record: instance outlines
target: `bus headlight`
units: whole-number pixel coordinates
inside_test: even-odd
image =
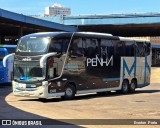
[[[12,81],[12,88],[15,89],[16,89],[17,85],[18,84],[14,81]]]
[[[43,81],[42,84],[42,86],[48,86],[48,81]]]

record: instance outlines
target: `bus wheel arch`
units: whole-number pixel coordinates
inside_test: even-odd
[[[127,94],[129,90],[129,80],[128,79],[124,79],[122,83],[121,90],[122,95],[123,94]]]
[[[63,87],[65,88],[64,93],[65,91],[65,95],[61,97],[62,99],[66,100],[70,100],[74,98],[76,93],[76,84],[73,82],[69,82]]]
[[[134,77],[131,81],[131,83],[129,87],[129,91],[130,93],[134,93],[136,88],[137,88],[137,79],[135,78]]]

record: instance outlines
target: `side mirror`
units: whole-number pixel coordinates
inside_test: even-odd
[[[43,68],[45,67],[45,64],[48,57],[56,55],[58,53],[49,53],[43,56],[42,57],[40,60],[40,67]]]
[[[11,53],[13,54],[10,54],[4,57],[3,60],[3,66],[6,67],[7,65],[7,60],[11,58],[15,59],[14,58],[15,53]]]

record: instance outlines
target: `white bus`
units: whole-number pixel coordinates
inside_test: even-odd
[[[150,84],[151,60],[151,46],[149,41],[125,38],[121,37],[113,36],[110,34],[106,34],[86,32],[53,32],[49,33],[38,33],[27,35],[21,38],[18,43],[16,53],[8,56],[14,56],[14,79],[12,83],[13,87],[13,92],[15,96],[21,96],[42,98],[61,97],[65,99],[72,99],[76,94],[91,93],[93,92],[102,93],[110,91],[120,91],[125,94],[129,92],[134,92],[136,88],[140,88],[146,86]]]

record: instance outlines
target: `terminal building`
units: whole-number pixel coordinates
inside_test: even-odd
[[[70,8],[66,8],[61,5],[57,3],[56,2],[53,6],[47,7],[45,9],[45,16],[67,16],[71,15],[71,9]]]

